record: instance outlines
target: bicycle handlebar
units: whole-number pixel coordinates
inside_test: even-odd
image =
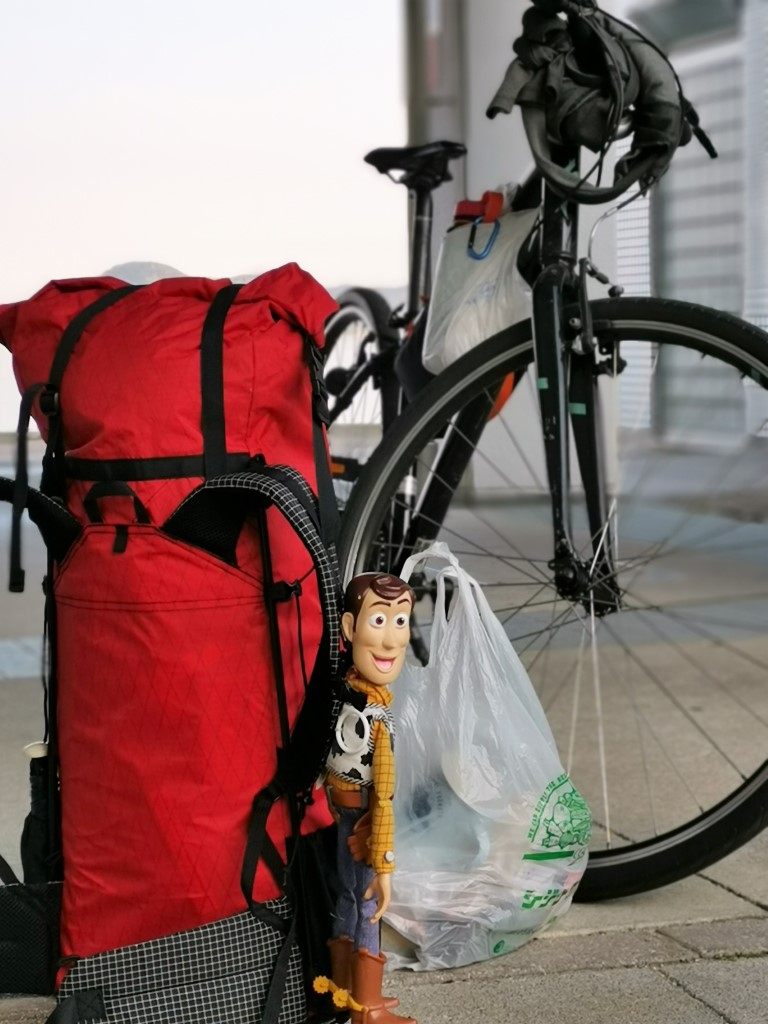
[[[572,15],[579,15],[583,13],[585,9],[592,10],[597,10],[597,5],[596,0],[532,0],[533,5],[549,16],[555,16],[560,13]]]

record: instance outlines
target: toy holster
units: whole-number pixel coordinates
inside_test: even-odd
[[[351,791],[339,790],[330,785],[327,789],[329,801],[336,809],[362,809],[367,806],[367,810],[354,825],[353,833],[348,839],[348,847],[354,861],[367,861],[370,854],[369,844],[372,832],[372,813],[376,805],[376,795],[374,790],[370,788],[360,789]]]
[[[372,831],[372,811],[370,808],[358,821],[354,826],[352,835],[347,840],[349,850],[354,861],[367,861],[370,855],[370,842]]]

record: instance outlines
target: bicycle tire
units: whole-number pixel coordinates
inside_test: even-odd
[[[389,559],[380,531],[403,478],[429,443],[435,448],[459,410],[469,408],[470,398],[485,392],[494,395],[499,381],[512,370],[521,377],[532,362],[531,324],[528,320],[500,333],[473,350],[433,381],[415,403],[408,408],[369,462],[356,487],[344,518],[339,548],[341,570],[345,579],[367,568],[383,568]],[[748,769],[741,772],[741,781],[704,805],[697,793],[699,812],[688,820],[679,820],[648,835],[626,834],[627,845],[592,851],[587,871],[577,893],[578,900],[593,901],[632,894],[665,885],[704,869],[749,840],[768,825],[768,761],[764,761],[768,722],[757,715],[755,726],[755,749]],[[736,381],[748,376],[764,390],[768,387],[768,338],[762,331],[727,314],[673,300],[622,298],[591,302],[596,338],[603,342],[646,342],[657,355],[653,369],[684,348],[698,354],[692,373],[707,360],[707,373],[713,368]],[[739,665],[734,677],[743,669],[747,679],[748,654],[741,649],[754,638],[739,639],[740,648],[730,636],[741,627],[729,625],[726,636],[713,634],[705,641],[713,645],[698,681],[717,683],[719,688],[706,696],[723,704],[704,717],[708,728],[716,717],[718,729],[722,720],[718,713],[724,709],[733,715],[735,709],[727,703],[748,690],[730,680],[727,688],[719,683],[714,666],[722,654]],[[731,538],[720,551],[704,533],[698,543],[696,568],[712,573],[715,594],[719,580],[717,558],[742,558],[737,567],[741,573],[744,554],[753,562],[758,562],[768,550],[768,527],[760,517],[750,535],[766,541],[766,550],[750,542],[747,553],[734,542],[740,531],[747,530],[745,519],[728,522]],[[667,638],[669,649],[681,654],[698,643],[702,620],[694,610],[693,619],[684,619],[686,630],[692,622],[696,629],[693,641]],[[765,702],[760,684],[768,664],[757,656],[748,680],[755,683],[755,696]],[[647,607],[639,603],[628,610],[648,618],[665,609],[658,600]],[[693,705],[691,722],[683,715],[687,743],[689,731],[698,739],[694,724],[704,736],[695,716],[702,710]],[[648,473],[655,473],[668,457],[665,452],[655,451]],[[631,553],[626,564],[641,574],[654,558],[638,558],[633,566]],[[692,558],[681,543],[666,554],[678,559]],[[630,747],[631,736],[616,737],[623,758]],[[726,475],[733,475],[736,464],[729,450],[726,454]],[[471,517],[454,493],[452,499],[457,513]],[[757,711],[745,708],[745,723],[751,728]],[[688,518],[702,524],[709,514],[699,512],[695,510]],[[706,581],[693,578],[696,592],[705,594]],[[640,740],[646,724],[641,716],[636,724]],[[671,708],[670,721],[680,719],[680,709]],[[424,478],[429,480],[429,457],[422,455],[425,460]],[[630,660],[633,649],[625,645],[622,653]],[[521,509],[524,503],[504,507],[508,516],[510,508]],[[726,755],[739,761],[739,756],[731,748]],[[730,768],[723,772],[730,788]],[[746,590],[740,595],[749,610]],[[685,540],[693,552],[696,547],[692,540]],[[612,697],[622,696],[617,684]],[[631,433],[624,426],[616,434]],[[719,758],[723,740],[715,748]],[[440,529],[446,530],[446,519],[441,520]],[[674,516],[674,504],[665,513]],[[388,565],[394,571],[399,571],[399,564]],[[493,524],[498,533],[498,513]],[[662,547],[657,558],[666,557]],[[735,598],[729,602],[738,611]],[[601,623],[611,623],[608,615]],[[577,777],[576,785],[585,792]],[[739,473],[750,468],[742,465]],[[684,506],[680,519],[687,514]],[[713,513],[713,521],[721,522]],[[415,516],[419,515],[417,502]]]
[[[337,500],[343,507],[362,466],[381,440],[384,420],[393,420],[395,413],[382,404],[391,401],[391,384],[371,377],[351,386],[351,405],[340,413],[340,394],[365,360],[380,353],[382,340],[394,336],[389,324],[391,311],[387,302],[377,291],[365,288],[346,289],[337,299],[339,310],[327,320],[325,332],[325,375],[331,396],[329,402],[331,420],[329,442]]]

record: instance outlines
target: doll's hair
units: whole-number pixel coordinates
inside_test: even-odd
[[[378,596],[386,600],[391,601],[405,594],[409,595],[412,607],[415,603],[415,593],[408,583],[395,575],[380,573],[363,573],[352,578],[345,591],[344,598],[344,611],[353,614],[353,625],[356,626],[358,613],[366,595],[370,589]]]

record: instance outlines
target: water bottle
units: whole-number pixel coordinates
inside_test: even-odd
[[[25,819],[21,839],[21,857],[24,880],[28,884],[48,882],[50,873],[49,810],[49,761],[47,744],[43,742],[33,742],[24,747],[24,752],[29,759],[30,797],[30,810]]]

